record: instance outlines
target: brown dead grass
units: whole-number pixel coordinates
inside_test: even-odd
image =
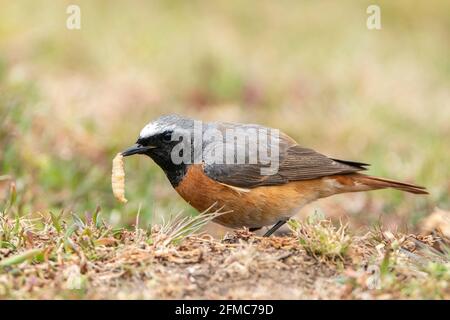
[[[190,235],[178,241],[160,241],[167,238],[166,227],[155,226],[148,231],[137,228],[133,231],[122,229],[111,229],[97,216],[85,221],[75,217],[73,225],[67,224],[58,217],[34,220],[2,216],[2,247],[0,251],[0,298],[7,299],[231,299],[386,299],[421,298],[450,299],[450,268],[446,240],[435,236],[402,235],[379,231],[372,231],[363,236],[344,236],[348,249],[339,253],[340,259],[330,259],[319,251],[312,252],[305,241],[294,235],[266,238],[258,237],[246,230],[236,231],[219,240],[207,234]],[[297,232],[307,233],[314,238],[314,225],[318,226],[320,232],[328,228],[327,235],[342,234],[344,229],[333,227],[330,222],[307,222],[297,224]]]

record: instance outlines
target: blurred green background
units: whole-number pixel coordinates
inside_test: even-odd
[[[253,122],[280,128],[300,143],[333,157],[371,163],[371,174],[427,185],[431,194],[427,197],[413,196],[390,190],[337,196],[312,204],[304,212],[318,209],[333,217],[347,216],[353,225],[374,224],[381,219],[402,228],[412,228],[436,207],[450,209],[450,1],[413,2],[409,1],[238,1],[234,0],[212,1],[1,1],[0,5],[0,201],[5,201],[11,181],[16,183],[21,214],[64,210],[80,213],[94,210],[98,205],[113,224],[132,224],[140,206],[142,222],[147,224],[165,215],[183,210],[188,213],[194,212],[172,189],[160,169],[146,157],[134,157],[126,160],[128,205],[124,206],[115,202],[110,189],[111,160],[114,155],[135,141],[141,128],[152,119],[162,114],[174,112],[205,120]],[[367,30],[367,6],[376,3],[381,7],[382,30]],[[78,4],[81,9],[81,30],[68,30],[66,26],[68,4]]]

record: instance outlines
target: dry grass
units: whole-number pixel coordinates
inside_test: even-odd
[[[347,255],[352,243],[352,237],[347,234],[347,226],[341,223],[339,227],[335,228],[330,220],[321,220],[313,218],[315,216],[309,216],[304,223],[296,220],[291,220],[288,222],[291,229],[305,250],[314,257],[333,260],[339,259],[344,260]]]
[[[75,215],[70,218],[65,215],[43,215],[39,218],[20,217],[11,213],[7,207],[0,214],[0,299],[192,299],[324,299],[431,298],[450,299],[450,269],[448,240],[431,236],[424,237],[373,231],[362,237],[348,235],[345,227],[336,228],[327,220],[301,222],[290,221],[295,234],[284,237],[261,238],[245,230],[231,233],[220,241],[205,233],[197,234],[198,230],[215,217],[217,213],[204,214],[190,218],[177,217],[161,226],[155,225],[146,231],[137,227],[132,230],[111,228],[102,220],[99,210],[82,219]]]

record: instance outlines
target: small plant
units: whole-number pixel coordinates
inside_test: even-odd
[[[322,259],[334,261],[338,259],[344,261],[347,254],[352,243],[352,238],[346,233],[347,229],[347,225],[340,224],[339,228],[335,227],[330,220],[317,219],[313,216],[307,218],[305,222],[301,222],[293,219],[289,220],[288,225],[298,239],[300,243],[306,251],[317,259]]]
[[[208,223],[217,217],[228,212],[220,212],[220,210],[212,212],[208,212],[214,205],[196,216],[185,216],[183,217],[181,213],[169,218],[169,220],[163,222],[161,226],[157,225],[153,226],[151,240],[155,246],[161,246],[166,247],[171,244],[174,245],[178,244],[187,237],[195,233]]]

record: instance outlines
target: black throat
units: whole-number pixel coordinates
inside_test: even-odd
[[[187,171],[187,164],[183,163],[179,164],[174,164],[171,160],[166,157],[161,157],[156,154],[146,154],[151,158],[160,166],[165,173],[169,181],[174,188],[178,186],[183,179]]]
[[[174,188],[176,188],[183,179],[187,171],[187,165],[183,164],[174,170],[173,169],[169,171],[164,170],[165,173],[169,181]]]

